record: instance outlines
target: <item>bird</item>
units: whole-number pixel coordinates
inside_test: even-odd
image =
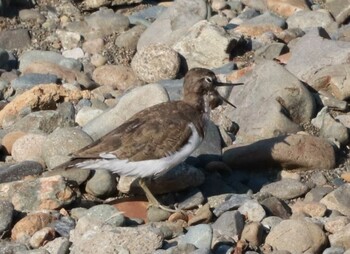
[[[234,107],[235,106],[219,94],[216,88],[222,86],[232,86],[241,84],[222,83],[218,81],[213,71],[203,68],[192,68],[185,74],[183,88],[183,100],[163,102],[145,109],[137,113],[125,122],[101,138],[73,154],[70,161],[64,164],[64,168],[105,169],[120,175],[134,176],[138,178],[139,184],[145,193],[150,206],[155,206],[165,210],[170,210],[158,202],[147,186],[145,179],[155,177],[165,173],[188,158],[193,151],[198,147],[204,138],[209,117],[210,110],[225,102]]]

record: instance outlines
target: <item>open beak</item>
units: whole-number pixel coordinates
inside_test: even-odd
[[[215,85],[217,87],[232,86],[232,87],[235,86],[243,85],[245,83],[230,83],[216,82]],[[218,93],[218,95],[222,101],[226,102],[226,103],[235,108],[237,107],[234,105],[225,98]]]

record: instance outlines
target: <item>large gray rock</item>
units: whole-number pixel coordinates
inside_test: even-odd
[[[195,0],[191,1],[183,0],[176,0],[174,4],[162,13],[147,29],[141,36],[138,42],[137,49],[139,50],[144,47],[151,44],[158,43],[163,43],[171,46],[183,36],[187,34],[189,28],[199,21],[204,19],[207,15],[207,6],[206,1],[202,0]]]
[[[153,105],[163,102],[165,102],[169,100],[166,90],[158,84],[150,84],[133,89],[122,97],[116,106],[105,112],[88,123],[83,127],[83,131],[87,133],[95,140],[101,137],[117,127],[138,112]]]
[[[261,168],[267,165],[276,165],[283,168],[294,169],[330,169],[334,168],[336,161],[336,157],[334,149],[328,141],[324,139],[308,135],[298,135],[284,136],[263,140],[249,144],[248,145],[228,148],[223,155],[223,161],[232,167],[241,167]]]
[[[189,70],[194,67],[215,68],[223,65],[229,61],[229,56],[226,51],[230,42],[233,38],[232,35],[228,34],[223,28],[215,25],[207,21],[203,20],[198,22],[189,29],[188,33],[179,40],[174,44],[173,49],[180,53],[181,55],[185,57]]]
[[[304,123],[309,121],[313,115],[315,106],[312,96],[306,87],[292,74],[280,65],[271,61],[263,61],[256,66],[251,73],[247,75],[243,86],[233,88],[228,100],[235,104],[238,108],[227,107],[224,112],[227,117],[238,124],[240,128],[237,137],[237,141],[241,143],[259,140],[260,139],[273,137],[289,133],[295,133],[301,130],[299,124]]]
[[[287,19],[288,28],[300,28],[305,31],[306,30],[312,28],[321,27],[325,28],[335,21],[334,20],[330,14],[330,13],[325,10],[316,11],[302,10],[297,12],[296,12],[291,16]]]
[[[280,223],[274,227],[268,235],[266,239],[265,243],[271,246],[275,250],[286,250],[292,253],[321,253],[323,249],[327,246],[328,241],[326,235],[319,226],[310,222],[302,220],[285,220]]]
[[[350,42],[330,40],[328,34],[324,30],[314,29],[299,39],[291,51],[291,56],[286,66],[287,69],[301,80],[305,81],[307,83],[314,78],[315,73],[316,73],[323,68],[335,65],[347,63],[350,56]]]

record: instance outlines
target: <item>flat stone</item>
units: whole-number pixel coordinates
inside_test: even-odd
[[[327,0],[326,2],[325,0],[325,5],[326,9],[330,12],[335,19],[335,21],[339,24],[341,24],[346,21],[350,14],[350,8],[346,1],[340,0]]]
[[[134,72],[130,67],[126,67],[121,65],[103,65],[95,69],[93,73],[93,77],[94,81],[103,86],[109,86],[113,89],[123,90],[127,90],[143,84],[138,78]]]
[[[21,49],[27,47],[31,44],[31,40],[29,35],[29,31],[26,29],[16,29],[14,30],[5,30],[0,33],[0,48],[11,50],[12,49]]]
[[[347,224],[342,230],[338,231],[333,234],[329,235],[329,239],[331,246],[335,246],[342,247],[347,250],[348,249],[350,249],[350,244],[348,240],[350,236],[350,224]]]
[[[346,183],[341,186],[328,194],[323,198],[320,201],[321,203],[326,205],[328,209],[333,210],[339,211],[341,213],[347,216],[350,216],[350,184]]]
[[[315,137],[315,136],[295,134],[296,135],[284,136],[263,140],[244,146],[229,147],[223,154],[223,161],[233,168],[245,167],[256,168],[260,168],[264,165],[276,165],[288,169],[298,168],[299,169],[333,169],[335,166],[336,157],[334,149],[328,141],[322,138]],[[265,151],[271,151],[268,153]]]
[[[54,176],[50,177],[47,177],[30,180],[17,181],[8,183],[4,183],[0,184],[0,197],[11,201],[15,209],[19,211],[34,211],[40,209],[57,209],[69,204],[75,200],[75,192],[69,187],[67,182],[60,176]]]
[[[310,222],[301,220],[285,220],[275,226],[267,236],[265,243],[268,244],[277,250],[286,250],[292,253],[302,253],[308,251],[315,253],[321,252],[327,245],[328,241],[326,236],[320,227]]]
[[[342,230],[344,227],[350,223],[350,219],[348,217],[344,216],[336,216],[331,218],[330,218],[325,222],[324,226],[326,231],[332,233],[332,234]]]
[[[284,179],[279,181],[271,183],[262,187],[261,192],[266,192],[278,198],[283,199],[290,199],[298,197],[306,193],[308,190],[307,186],[300,182],[296,180],[290,179]]]
[[[232,194],[232,196],[223,203],[214,209],[213,213],[218,217],[224,213],[224,212],[237,208],[246,202],[247,201],[252,199],[246,194]]]
[[[267,6],[269,10],[281,16],[286,18],[292,15],[296,12],[303,10],[308,10],[309,8],[307,2],[304,0],[281,0],[283,1],[275,0],[268,0],[267,2]]]
[[[301,11],[296,12],[287,19],[288,28],[300,28],[305,31],[306,31],[311,28],[314,28],[321,27],[325,28],[329,25],[334,21],[330,13],[324,10],[320,11],[301,10]]]
[[[266,213],[264,209],[257,201],[253,200],[249,200],[244,203],[238,209],[239,212],[244,215],[247,220],[253,222],[259,222],[264,219],[264,218],[266,215]]]
[[[176,77],[180,69],[180,63],[181,63],[179,54],[168,46],[164,44],[154,44],[152,45],[146,46],[137,52],[132,60],[131,65],[132,68],[138,77],[142,80],[148,83],[156,82],[163,79],[172,79]]]
[[[16,79],[15,79],[11,82],[11,86],[16,90],[26,90],[31,88],[39,84],[44,84],[57,83],[58,79],[57,76],[49,74],[29,73],[23,75]]]
[[[12,165],[4,166],[0,167],[0,183],[11,182],[19,180],[22,180],[24,177],[29,176],[40,175],[43,171],[44,169],[42,164],[38,162],[32,161],[25,161],[23,162],[17,163]]]

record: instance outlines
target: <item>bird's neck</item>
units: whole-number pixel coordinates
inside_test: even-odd
[[[185,92],[183,101],[190,105],[202,114],[209,114],[210,111],[209,100],[207,97],[198,95],[193,93],[186,93]]]

